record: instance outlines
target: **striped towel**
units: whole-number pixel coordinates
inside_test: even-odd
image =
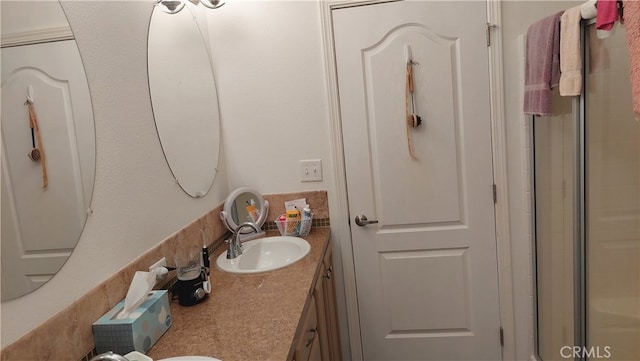
[[[524,108],[524,113],[533,115],[546,116],[550,115],[552,110],[551,95],[551,88],[557,86],[560,74],[559,55],[559,20],[562,12],[545,18],[531,25],[527,31],[526,44],[525,75]]]

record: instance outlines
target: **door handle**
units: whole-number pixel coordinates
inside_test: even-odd
[[[311,334],[311,336],[307,341],[305,345],[305,347],[309,347],[313,342],[316,337],[317,333],[317,327],[313,329],[310,329],[309,331]]]
[[[378,220],[368,220],[366,216],[367,215],[360,214],[355,217],[355,223],[359,226],[365,226],[369,224],[374,224],[378,223]]]

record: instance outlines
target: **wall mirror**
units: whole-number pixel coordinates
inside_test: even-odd
[[[69,257],[80,237],[86,221],[93,191],[96,152],[93,110],[83,63],[65,15],[58,1],[0,1],[2,18],[1,89],[2,176],[1,197],[1,230],[2,301],[13,299],[35,290],[55,275]],[[26,102],[28,95],[31,100],[31,107]]]
[[[189,195],[196,198],[204,196],[212,186],[216,175],[219,152],[220,135],[219,128],[220,120],[215,82],[209,54],[196,19],[188,1],[186,8],[174,15],[162,11],[163,6],[156,6],[153,12],[149,30],[148,49],[148,63],[149,81],[152,104],[157,130],[165,157],[174,177],[182,189]]]
[[[257,190],[247,187],[243,187],[235,190],[229,194],[224,203],[220,216],[224,224],[230,231],[235,232],[240,224],[250,221],[255,223],[258,227],[262,227],[265,222],[268,215],[269,204]],[[247,240],[265,233],[255,234],[249,229],[244,229],[241,231],[247,235],[241,237],[242,240]]]

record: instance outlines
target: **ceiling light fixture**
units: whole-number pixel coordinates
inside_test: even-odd
[[[155,5],[163,5],[162,10],[167,13],[171,14],[175,14],[181,11],[185,6],[185,0],[158,0]],[[205,7],[211,9],[216,9],[222,7],[225,3],[220,0],[187,0],[196,5],[201,4]]]

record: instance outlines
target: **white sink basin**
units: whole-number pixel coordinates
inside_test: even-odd
[[[203,356],[179,356],[177,357],[172,357],[164,359],[158,360],[161,361],[221,361],[220,359]]]
[[[299,237],[283,236],[274,236],[253,240],[243,243],[243,254],[234,259],[226,259],[227,251],[223,252],[217,259],[216,264],[221,270],[232,273],[256,273],[274,270],[286,267],[298,261],[308,254],[310,250],[310,246],[307,241]]]

